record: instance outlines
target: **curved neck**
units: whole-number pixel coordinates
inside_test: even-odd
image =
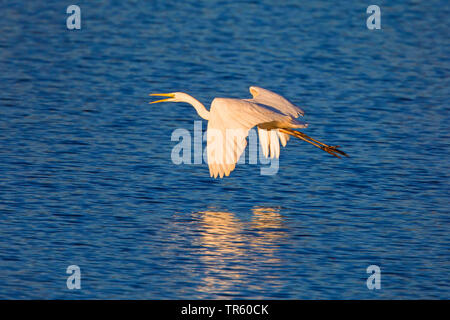
[[[206,120],[209,120],[209,116],[210,112],[205,108],[203,104],[193,97],[186,94],[184,98],[183,97],[183,102],[189,103],[190,104],[194,107],[197,112],[199,116]]]

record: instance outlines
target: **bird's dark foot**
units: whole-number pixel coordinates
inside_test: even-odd
[[[331,146],[327,147],[330,148],[328,149],[334,153],[337,153],[347,157],[349,157],[346,153],[338,149],[341,146]]]

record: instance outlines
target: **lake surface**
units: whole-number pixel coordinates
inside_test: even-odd
[[[0,299],[251,299],[387,299],[422,298],[449,299],[449,235],[450,67],[449,6],[447,1],[377,2],[381,9],[381,30],[368,30],[366,23],[368,2],[352,1],[335,4],[325,1],[245,1],[241,2],[188,0],[184,1],[77,1],[81,9],[81,30],[66,29],[67,5],[58,1],[17,1],[0,3]],[[291,140],[281,152],[278,173],[270,176],[260,175],[261,164],[242,164],[226,179],[210,179],[207,164],[175,165],[170,156],[177,141],[171,141],[172,132],[180,127],[192,132],[198,116],[188,104],[148,104],[151,92],[185,91],[209,106],[214,97],[250,98],[248,87],[254,85],[280,93],[305,110],[309,127],[303,132],[325,142],[339,145],[352,157],[340,160],[302,141]],[[378,265],[381,270],[381,290],[369,290],[366,285],[368,265]],[[68,265],[81,267],[81,290],[69,290],[66,285]]]

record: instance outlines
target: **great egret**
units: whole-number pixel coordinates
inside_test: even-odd
[[[233,171],[238,160],[247,145],[246,138],[251,127],[257,126],[260,144],[266,157],[279,157],[280,150],[279,141],[285,147],[290,135],[305,141],[339,158],[348,154],[338,149],[339,146],[329,146],[302,133],[292,129],[306,128],[308,124],[297,119],[299,115],[304,116],[304,111],[276,93],[257,87],[253,86],[249,89],[254,99],[216,98],[212,101],[210,111],[205,108],[203,104],[188,94],[181,92],[149,94],[153,96],[162,96],[167,98],[149,103],[172,102],[184,102],[192,105],[200,117],[208,121],[207,132],[207,155],[210,174],[213,178],[227,176]]]

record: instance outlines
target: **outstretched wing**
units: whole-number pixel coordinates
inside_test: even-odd
[[[227,176],[233,171],[238,160],[245,149],[247,143],[246,138],[250,129],[255,126],[262,127],[269,130],[273,128],[294,126],[299,127],[306,126],[306,124],[295,120],[292,116],[284,114],[273,109],[253,102],[237,99],[216,98],[212,101],[209,118],[207,133],[207,147],[208,163],[211,177],[219,177]]]
[[[305,113],[300,107],[296,106],[286,99],[280,95],[269,90],[254,86],[250,86],[249,90],[253,97],[253,99],[247,99],[246,101],[262,104],[269,106],[278,110],[284,114],[289,115],[295,118],[297,118],[299,115],[304,116]]]
[[[302,116],[305,114],[303,110],[280,95],[266,89],[254,86],[250,86],[249,90],[253,97],[253,99],[246,99],[246,101],[252,102],[269,106],[285,114],[296,118],[300,115]],[[284,147],[291,136],[276,130],[269,130],[258,128],[259,139],[263,152],[266,157],[278,157],[280,152],[279,140]]]

